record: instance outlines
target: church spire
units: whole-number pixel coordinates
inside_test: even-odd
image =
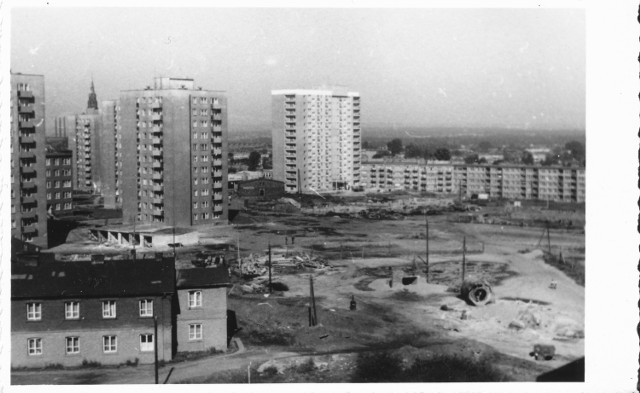
[[[95,91],[93,80],[91,82],[90,92],[88,100],[87,109],[93,109],[97,110],[98,108],[97,97]]]

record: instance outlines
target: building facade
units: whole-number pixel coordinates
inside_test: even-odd
[[[212,349],[226,351],[227,347],[227,288],[231,285],[229,280],[228,273],[225,267],[216,268],[197,268],[178,270],[176,287],[179,309],[177,316],[177,332],[176,336],[178,352],[190,352],[207,351]]]
[[[47,221],[45,165],[45,105],[44,76],[38,75],[11,73],[11,134],[10,141],[11,159],[11,236],[23,243],[30,243],[37,247],[46,248],[48,244],[47,235]]]
[[[35,266],[13,265],[12,270],[11,303],[11,367],[43,367],[49,365],[78,366],[85,361],[97,362],[104,365],[132,362],[153,363],[156,337],[154,325],[157,317],[158,359],[167,361],[171,360],[175,352],[173,347],[175,279],[175,272],[172,259],[159,260],[87,262],[50,262]]]
[[[237,184],[237,195],[242,198],[263,199],[277,199],[283,197],[285,193],[284,188],[284,183],[276,180],[261,178],[262,179],[257,179],[242,181]]]
[[[68,215],[73,213],[72,184],[72,152],[69,150],[61,150],[48,145],[46,152],[45,164],[46,182],[46,204],[48,213],[55,216],[59,216]]]
[[[401,190],[453,194],[463,197],[470,197],[475,194],[486,194],[492,198],[544,200],[581,203],[585,201],[585,169],[576,167],[553,167],[547,166],[501,165],[433,164],[421,162],[409,163],[363,163],[363,186],[366,191],[384,191]]]
[[[134,222],[155,223],[183,227],[227,222],[227,101],[223,92],[196,88],[193,79],[155,78],[153,88],[121,92],[119,113],[122,152],[122,203],[124,223],[130,224]]]
[[[361,157],[360,98],[358,93],[335,89],[333,90],[272,90],[272,137],[273,159],[273,180],[284,181],[286,192],[327,192],[345,189],[358,188],[360,184]]]
[[[100,152],[96,164],[97,169],[95,181],[97,192],[103,196],[104,200],[104,207],[112,209],[122,207],[122,138],[120,120],[120,104],[118,100],[102,101],[100,111],[100,132],[96,134],[96,144],[99,148]]]

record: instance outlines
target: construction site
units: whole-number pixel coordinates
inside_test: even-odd
[[[352,382],[380,381],[380,377],[367,380],[366,360],[390,359],[400,362],[396,373],[381,381],[413,381],[408,371],[431,360],[452,359],[491,368],[478,374],[464,375],[464,366],[447,372],[462,374],[434,380],[484,380],[482,375],[493,375],[490,380],[513,381],[534,381],[541,375],[584,357],[585,261],[584,204],[499,201],[471,202],[442,197],[427,197],[402,193],[382,196],[296,196],[294,203],[278,202],[245,203],[242,208],[230,214],[230,225],[199,229],[197,245],[167,244],[139,249],[139,253],[176,253],[176,262],[181,268],[223,265],[229,268],[232,285],[228,290],[228,307],[237,314],[238,330],[227,354],[174,364],[169,383]],[[129,252],[130,245],[98,243],[89,229],[81,226],[71,232],[66,243],[49,251],[64,259],[98,252],[115,256]],[[140,376],[143,366],[134,369],[102,370],[91,383],[150,383]],[[160,371],[166,376],[169,372],[169,364]]]

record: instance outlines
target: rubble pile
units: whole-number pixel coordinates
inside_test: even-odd
[[[272,269],[276,271],[289,268],[300,269],[305,268],[321,269],[329,266],[328,262],[323,258],[316,255],[312,255],[302,252],[289,252],[285,254],[277,253],[273,253],[271,259]],[[251,278],[268,274],[269,259],[268,254],[251,254],[247,257],[243,258],[237,264],[233,266],[232,271],[240,275],[245,278]]]

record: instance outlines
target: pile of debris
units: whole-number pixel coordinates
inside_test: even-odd
[[[283,254],[278,252],[271,255],[271,265],[273,270],[283,270],[288,268],[299,269],[306,268],[321,269],[329,266],[328,262],[323,258],[317,255],[312,255],[302,252],[288,252]],[[268,273],[269,261],[268,253],[259,255],[251,254],[247,257],[243,258],[233,267],[233,271],[245,278],[251,278],[264,275]]]

